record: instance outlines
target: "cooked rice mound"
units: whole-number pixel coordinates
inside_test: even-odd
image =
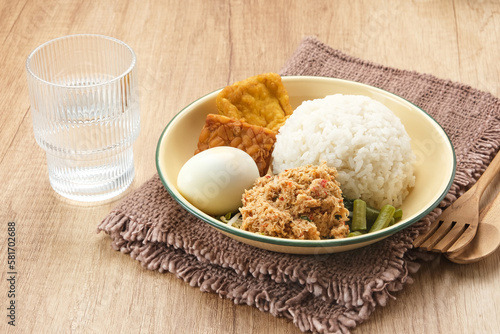
[[[259,178],[252,189],[246,191],[242,198],[243,206],[240,210],[242,217],[241,229],[269,236],[293,239],[303,239],[314,240],[346,237],[349,232],[349,228],[345,223],[348,219],[348,210],[344,208],[342,193],[336,179],[337,173],[335,169],[328,167],[325,163],[318,166],[309,165],[287,170],[277,175],[267,175]]]
[[[273,157],[273,172],[278,173],[290,168],[312,164],[319,164],[324,161],[331,167],[335,167],[338,173],[337,178],[346,197],[352,199],[360,198],[377,209],[388,203],[398,208],[415,183],[414,168],[415,156],[410,145],[410,138],[398,117],[383,104],[365,96],[335,94],[319,99],[303,102],[288,119],[277,134]]]

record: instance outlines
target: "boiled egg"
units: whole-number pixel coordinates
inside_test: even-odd
[[[221,146],[205,150],[193,156],[184,164],[179,172],[177,179],[177,187],[181,194],[193,205],[207,214],[217,216],[236,211],[242,204],[241,199],[245,189],[250,189],[253,185],[254,181],[260,176],[258,168],[251,156],[242,150],[233,147],[225,146]]]

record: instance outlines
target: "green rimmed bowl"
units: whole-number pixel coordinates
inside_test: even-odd
[[[320,98],[334,94],[365,95],[381,102],[389,108],[400,118],[412,140],[412,148],[417,157],[415,169],[416,184],[401,206],[404,213],[403,219],[392,226],[380,231],[350,238],[322,240],[294,240],[266,236],[241,230],[226,224],[213,217],[206,214],[187,201],[180,193],[177,187],[177,176],[184,163],[193,156],[207,113],[218,113],[215,100],[220,89],[198,99],[179,112],[168,124],[161,135],[157,146],[156,157],[157,170],[164,186],[177,202],[189,212],[224,234],[241,242],[272,251],[297,254],[322,254],[346,251],[369,245],[385,238],[415,223],[437,207],[448,191],[454,179],[456,166],[455,152],[447,135],[438,123],[428,114],[408,101],[381,89],[360,83],[333,78],[298,76],[290,76],[281,78],[289,94],[291,104],[294,109],[303,101]]]

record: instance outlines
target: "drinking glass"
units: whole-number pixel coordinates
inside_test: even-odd
[[[45,150],[46,154],[50,184],[56,192],[67,198],[79,201],[91,202],[109,199],[123,192],[133,182],[134,174],[133,144],[137,138],[140,130],[140,111],[136,67],[136,57],[134,51],[124,42],[108,36],[85,34],[67,36],[48,41],[37,48],[27,57],[26,66],[34,133],[37,143]]]

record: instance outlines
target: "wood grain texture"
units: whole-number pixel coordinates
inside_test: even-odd
[[[106,1],[0,0],[0,188],[0,273],[0,333],[300,333],[288,320],[275,318],[252,307],[236,305],[215,295],[203,293],[172,275],[147,271],[130,258],[112,250],[107,236],[95,234],[97,225],[120,199],[97,205],[80,205],[61,198],[50,189],[44,153],[37,145],[33,136],[24,62],[31,50],[49,39],[73,33],[97,33],[113,36],[126,42],[137,52],[141,99],[141,133],[135,145],[136,177],[130,192],[156,173],[154,159],[157,140],[168,121],[185,106],[197,98],[223,86],[255,74],[279,70],[306,35],[314,35],[326,44],[357,57],[394,67],[413,70],[464,83],[500,97],[500,76],[498,30],[500,23],[500,2],[493,0],[392,1],[388,0],[310,1],[219,0],[211,1],[142,0]],[[499,250],[485,260],[471,265],[458,265],[441,258],[423,265],[410,284],[353,332],[358,333],[497,333],[500,327]],[[7,224],[11,220],[17,225],[16,327],[7,325]]]

